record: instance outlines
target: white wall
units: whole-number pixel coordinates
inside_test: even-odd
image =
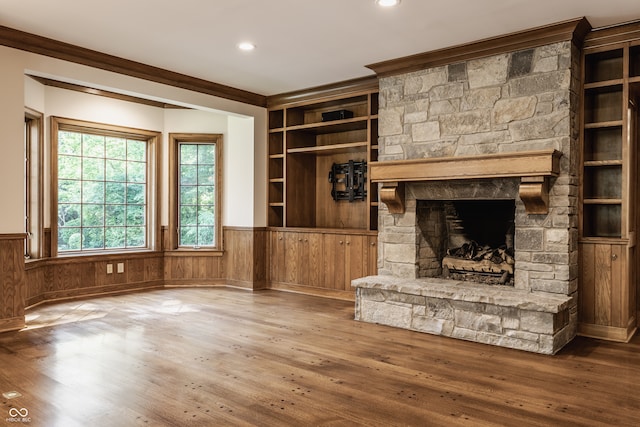
[[[0,185],[0,198],[6,206],[0,212],[0,233],[19,233],[23,231],[22,180],[24,106],[44,113],[47,129],[50,115],[139,128],[163,132],[161,221],[162,225],[168,224],[167,185],[167,134],[171,132],[191,132],[222,133],[224,137],[224,196],[223,225],[262,227],[266,225],[264,186],[267,169],[263,166],[266,153],[266,109],[216,97],[130,77],[0,46],[0,149],[0,180],[14,185]],[[25,73],[37,75],[188,107],[192,110],[165,109],[50,87],[45,87],[31,79],[23,77]],[[45,139],[45,147],[49,145],[48,130]],[[45,178],[49,175],[47,167]],[[49,188],[45,182],[45,191]],[[48,200],[45,205],[48,211]]]

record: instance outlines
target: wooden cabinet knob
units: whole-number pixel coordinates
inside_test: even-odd
[[[375,246],[377,244],[375,242],[371,242],[371,246]]]
[[[615,261],[615,259],[616,261],[618,257],[617,254],[612,254],[611,257],[611,259]]]
[[[339,241],[339,244],[342,245],[343,245],[344,242],[343,241]]]

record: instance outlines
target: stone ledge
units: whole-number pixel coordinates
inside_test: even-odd
[[[523,310],[550,313],[559,313],[568,309],[572,300],[570,296],[546,293],[537,293],[501,286],[491,286],[439,278],[404,279],[392,276],[377,275],[356,279],[351,282],[352,288],[359,288],[391,291],[411,295],[465,302],[490,304],[502,307],[509,307]]]

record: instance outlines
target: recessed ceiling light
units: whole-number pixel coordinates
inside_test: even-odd
[[[238,44],[238,48],[241,50],[246,51],[250,51],[254,50],[256,46],[253,43],[249,42],[242,42]]]
[[[401,0],[376,0],[376,4],[382,7],[391,7],[395,6],[399,4]]]

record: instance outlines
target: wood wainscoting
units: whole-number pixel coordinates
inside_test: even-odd
[[[224,251],[157,251],[48,258],[24,261],[24,233],[0,234],[0,332],[20,329],[25,326],[25,308],[46,302],[144,290],[156,288],[182,286],[231,286],[254,290],[267,288],[266,276],[267,230],[263,228],[239,227],[225,227],[223,231]]]
[[[25,305],[24,295],[25,277],[24,248],[24,243],[25,235],[21,233],[19,234],[0,234],[0,331],[14,330],[24,327],[25,323],[24,317]]]

